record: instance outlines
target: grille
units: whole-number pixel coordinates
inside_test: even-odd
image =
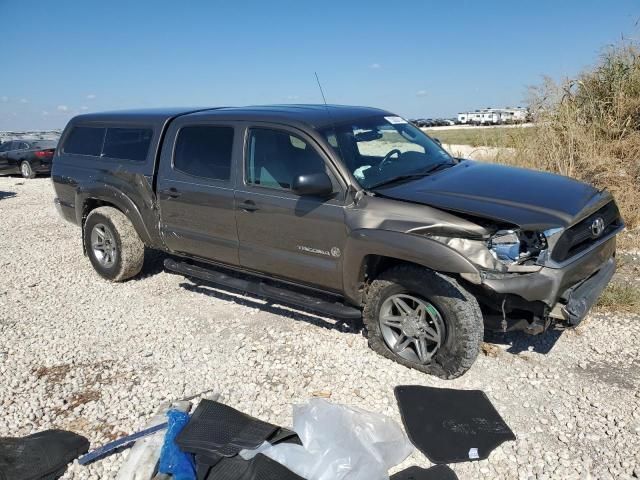
[[[553,250],[551,257],[554,261],[560,262],[568,259],[586,249],[601,238],[607,235],[616,229],[622,222],[618,209],[614,201],[612,201],[600,209],[566,230],[558,241]],[[592,225],[594,220],[600,216],[604,222],[604,230],[600,235],[596,236],[592,233]]]

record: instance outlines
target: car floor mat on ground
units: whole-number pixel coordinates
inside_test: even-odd
[[[195,455],[196,471],[196,476],[197,480],[205,480],[210,470],[214,466],[222,460],[227,458],[221,455],[212,453],[204,455],[201,454]]]
[[[0,438],[0,480],[54,480],[63,475],[68,464],[81,455],[87,452],[89,448],[89,441],[83,436],[65,430],[48,430],[19,438]]]
[[[215,454],[230,457],[236,455],[241,449],[254,449],[279,429],[279,427],[254,418],[221,403],[209,400],[202,400],[193,414],[189,422],[176,438],[176,442],[183,451],[195,454],[208,455]]]
[[[410,467],[391,476],[389,480],[458,480],[458,477],[452,469],[445,465],[435,465],[435,466],[425,469],[415,466]]]
[[[434,463],[442,464],[486,459],[493,450],[503,442],[516,439],[514,434],[495,409],[483,391],[475,390],[461,390],[416,386],[397,386],[394,390],[405,429],[412,443]]]
[[[197,480],[205,480],[212,468],[222,460],[228,458],[218,454],[213,453],[205,455],[200,454],[195,456],[196,470],[196,474]],[[291,443],[299,445],[303,445],[297,434],[293,431],[283,427],[281,427],[266,440],[266,441],[272,445],[276,445],[280,443]]]
[[[262,454],[258,454],[250,460],[244,460],[240,456],[225,458],[210,470],[206,480],[304,480],[303,478],[294,473],[284,466]]]

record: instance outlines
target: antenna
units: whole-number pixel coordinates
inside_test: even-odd
[[[325,97],[322,86],[321,85],[317,72],[314,72],[317,82],[318,85],[324,102],[325,106],[327,106],[326,98]]]
[[[325,109],[336,139],[337,147],[339,153],[341,158],[345,158],[342,153],[341,143],[337,136],[337,132],[334,120],[332,116],[325,97],[324,92],[319,79],[317,72],[314,72],[318,86],[320,90],[325,107]],[[354,194],[354,203],[357,205],[363,195],[363,190],[358,190],[356,187]],[[351,186],[349,188],[350,190],[355,187]]]

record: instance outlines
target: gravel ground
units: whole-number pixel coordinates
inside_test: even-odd
[[[400,421],[392,387],[401,383],[484,390],[519,438],[496,449],[488,460],[452,466],[461,479],[570,478],[640,478],[640,364],[637,353],[640,342],[640,315],[594,312],[576,331],[552,332],[535,338],[519,335],[491,338],[486,352],[463,378],[446,382],[407,369],[371,352],[357,327],[210,288],[162,271],[160,254],[149,260],[143,276],[123,284],[112,285],[100,279],[82,254],[79,229],[59,218],[53,207],[53,192],[49,179],[24,180],[14,177],[0,177],[0,436],[17,436],[52,427],[74,430],[87,436],[94,447],[141,428],[162,402],[212,390],[220,394],[220,400],[248,413],[277,424],[290,425],[292,403],[304,402],[317,391],[332,395],[330,400],[386,414]],[[113,478],[127,453],[119,453],[88,467],[71,466],[64,479]],[[417,451],[401,467],[430,463]]]

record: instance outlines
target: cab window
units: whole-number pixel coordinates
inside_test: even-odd
[[[174,169],[190,175],[203,178],[228,181],[230,177],[234,131],[233,127],[219,126],[188,126],[180,129],[176,142],[173,164]]]

